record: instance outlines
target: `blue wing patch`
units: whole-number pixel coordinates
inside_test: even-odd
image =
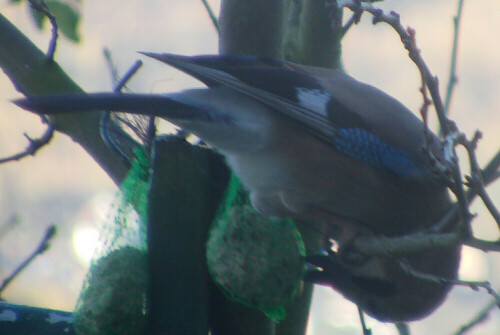
[[[343,129],[338,129],[334,141],[337,150],[367,163],[380,170],[388,170],[404,178],[410,179],[419,177],[429,173],[428,169],[414,160],[406,151],[399,149],[385,142],[375,135],[365,130],[358,128],[345,128]]]

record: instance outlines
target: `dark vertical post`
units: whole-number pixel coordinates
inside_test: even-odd
[[[222,192],[226,185],[228,173],[221,157],[209,149],[193,146],[182,139],[169,137],[156,140],[152,162],[151,185],[149,196],[148,219],[148,259],[150,274],[150,285],[148,297],[148,334],[208,335],[209,280],[205,254],[208,229],[214,217]]]

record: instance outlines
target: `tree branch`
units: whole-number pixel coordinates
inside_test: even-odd
[[[456,332],[455,331],[454,335],[461,335],[465,334],[470,330],[483,322],[488,318],[490,313],[497,305],[497,304],[496,300],[493,300],[485,306],[474,318],[464,325]]]
[[[48,334],[53,335],[75,335],[73,324],[74,319],[71,312],[67,312],[48,309],[43,308],[18,305],[0,301],[0,328],[3,334],[17,334],[44,335]]]
[[[54,134],[55,129],[51,122],[44,117],[41,118],[48,123],[48,127],[44,133],[40,138],[34,139],[29,136],[25,133],[24,135],[28,140],[29,143],[26,149],[22,152],[0,159],[0,164],[1,164],[13,161],[17,161],[24,158],[28,156],[34,156],[38,150],[39,150],[50,142]]]
[[[13,279],[23,270],[39,255],[45,252],[50,246],[50,241],[56,232],[56,227],[53,225],[46,229],[46,231],[42,240],[39,244],[37,248],[15,269],[7,278],[5,278],[0,286],[0,294],[4,290]]]
[[[35,10],[46,16],[49,20],[51,24],[52,28],[51,33],[51,38],[46,56],[48,62],[53,62],[54,58],[54,54],[56,49],[58,36],[58,27],[56,19],[52,14],[49,9],[44,0],[28,0],[31,7]]]
[[[0,14],[0,66],[10,79],[18,91],[28,96],[52,93],[83,93],[82,89],[65,74],[55,62],[47,62],[45,55],[27,38],[4,17]],[[64,133],[69,136],[86,150],[108,174],[115,183],[119,184],[126,174],[127,169],[105,144],[102,139],[99,132],[100,113],[80,113],[72,115],[54,116],[50,118],[56,130]]]
[[[449,111],[451,102],[452,94],[455,86],[457,82],[456,70],[456,66],[458,50],[458,44],[459,28],[461,19],[463,4],[463,0],[458,0],[458,7],[456,16],[453,18],[454,30],[452,50],[450,66],[448,82],[445,99],[444,108],[445,115],[449,115]]]
[[[469,194],[466,194],[455,148],[457,145],[464,141],[465,135],[459,131],[455,124],[446,117],[438,86],[438,79],[432,75],[427,65],[423,59],[416,44],[415,33],[413,29],[404,27],[401,23],[399,15],[393,11],[386,13],[381,9],[375,7],[369,3],[353,0],[338,0],[339,7],[347,7],[360,16],[362,12],[366,11],[373,15],[373,23],[384,22],[390,25],[398,34],[404,46],[408,51],[410,59],[415,63],[419,70],[423,81],[429,90],[443,132],[445,144],[443,149],[444,155],[444,163],[452,178],[452,184],[448,186],[456,194],[458,205],[458,212],[461,224],[459,233],[464,241],[473,239],[470,224],[473,217],[469,211]],[[421,111],[424,118],[424,124],[426,121],[426,110],[428,102],[425,91],[425,86],[420,89],[424,98],[424,102]],[[477,164],[474,154],[470,154],[471,166],[476,168]],[[487,205],[491,210],[492,215],[496,217],[496,210],[492,204]],[[483,195],[487,203],[489,197]]]

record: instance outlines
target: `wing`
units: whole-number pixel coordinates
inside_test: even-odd
[[[423,123],[398,101],[385,93],[369,85],[360,82],[336,70],[303,66],[279,60],[252,56],[216,56],[212,55],[191,57],[167,54],[143,53],[148,56],[157,59],[193,76],[210,87],[217,86],[225,86],[251,97],[280,113],[284,116],[303,125],[308,132],[333,146],[339,151],[368,163],[380,170],[396,174],[406,179],[433,177],[428,166],[428,159],[422,149],[424,142]],[[439,157],[438,139],[432,135],[434,142],[433,153]]]
[[[278,80],[284,76],[290,75],[290,71],[276,71],[283,70],[285,63],[278,60],[267,59],[249,56],[199,56],[191,57],[167,54],[142,53],[148,56],[159,60],[195,77],[209,86],[223,85],[251,97],[259,102],[280,112],[285,116],[306,126],[311,133],[330,143],[335,136],[336,127],[323,116],[284,97],[277,94],[276,89],[272,89],[272,85],[266,79],[274,78]],[[234,75],[239,74],[241,78],[248,78],[249,84]],[[252,68],[254,79],[251,77]]]

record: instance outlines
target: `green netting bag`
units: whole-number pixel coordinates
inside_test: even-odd
[[[101,244],[96,251],[92,261],[74,311],[75,320],[74,325],[77,334],[122,335],[144,333],[146,321],[145,316],[146,291],[148,283],[147,269],[146,236],[148,180],[148,161],[143,151],[137,150],[135,160],[117,195],[108,219],[104,224],[101,233]]]
[[[229,299],[241,303],[246,306],[262,311],[267,317],[274,321],[284,320],[285,314],[284,306],[289,302],[300,292],[305,266],[304,258],[306,251],[300,232],[290,218],[272,218],[266,217],[256,211],[251,205],[248,195],[243,189],[237,178],[232,177],[226,192],[225,202],[221,205],[217,217],[212,226],[207,244],[207,261],[210,274],[215,281]]]

